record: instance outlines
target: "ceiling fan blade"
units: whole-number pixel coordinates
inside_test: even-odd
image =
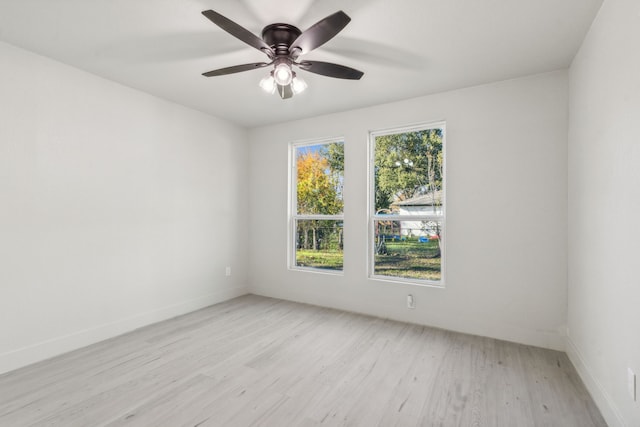
[[[282,99],[287,99],[293,97],[293,91],[291,87],[291,85],[281,86],[283,85],[277,85],[277,90],[280,95]]]
[[[259,63],[253,63],[233,66],[219,69],[210,71],[202,74],[203,76],[208,77],[218,76],[236,73],[255,69],[260,68],[271,65],[273,63],[267,63],[261,62]]]
[[[365,74],[358,70],[345,66],[337,64],[319,61],[306,61],[299,63],[293,63],[303,70],[313,73],[335,78],[345,79],[358,80]]]
[[[312,50],[322,45],[331,39],[336,35],[350,22],[351,18],[342,11],[339,11],[321,20],[302,33],[291,45],[290,52],[294,58],[307,53]]]
[[[202,12],[202,14],[222,29],[240,40],[253,47],[264,52],[271,57],[273,56],[273,52],[270,46],[266,44],[263,40],[243,27],[220,14],[212,10],[206,10]]]

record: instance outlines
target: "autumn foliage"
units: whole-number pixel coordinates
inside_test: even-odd
[[[343,208],[343,202],[338,191],[338,178],[331,172],[327,158],[321,155],[317,150],[313,152],[299,153],[297,160],[297,205],[299,214],[314,214],[333,215],[341,213]]]

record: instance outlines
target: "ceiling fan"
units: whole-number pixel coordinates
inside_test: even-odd
[[[338,34],[352,20],[343,11],[339,11],[321,20],[303,32],[293,25],[279,23],[266,26],[262,31],[262,39],[241,26],[213,10],[205,10],[202,14],[225,31],[247,44],[261,51],[267,55],[271,62],[261,62],[238,65],[219,69],[203,73],[207,77],[226,75],[274,65],[269,75],[261,80],[260,85],[263,89],[271,93],[277,90],[282,99],[291,98],[294,94],[302,92],[308,85],[293,71],[293,66],[309,72],[330,77],[345,79],[358,80],[365,74],[361,71],[342,65],[319,61],[299,61],[299,57],[321,46]]]

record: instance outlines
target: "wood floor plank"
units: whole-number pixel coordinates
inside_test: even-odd
[[[148,327],[0,376],[0,426],[112,426],[225,426],[281,427],[286,426],[519,426],[598,427],[606,425],[565,353],[285,301],[248,295]]]

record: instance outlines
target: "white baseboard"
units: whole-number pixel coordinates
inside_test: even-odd
[[[313,296],[281,292],[254,286],[249,289],[252,294],[325,307],[371,316],[443,329],[448,331],[457,332],[506,341],[565,352],[565,334],[566,328],[562,328],[556,331],[545,331],[524,329],[501,323],[488,322],[482,319],[472,323],[462,323],[452,318],[442,318],[415,319],[410,310],[398,311],[390,311],[388,304],[375,304],[371,302],[363,301],[358,302],[357,306],[347,299],[338,301],[318,295]]]
[[[566,352],[568,356],[592,397],[605,420],[610,427],[627,427],[624,419],[609,395],[593,375],[591,370],[585,361],[579,350],[569,336],[566,338]]]
[[[197,298],[136,315],[123,319],[51,339],[5,353],[0,354],[0,374],[7,372],[81,348],[131,331],[141,327],[162,321],[240,296],[247,294],[249,290],[245,287],[233,287]]]

